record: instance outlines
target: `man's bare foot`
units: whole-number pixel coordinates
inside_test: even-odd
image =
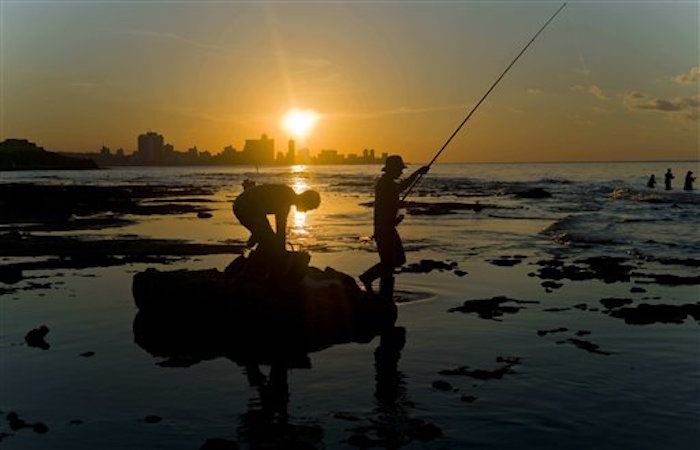
[[[358,277],[367,293],[373,295],[375,294],[372,288],[372,282],[361,275]]]

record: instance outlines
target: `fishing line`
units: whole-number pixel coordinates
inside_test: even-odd
[[[483,102],[494,89],[505,75],[536,39],[549,24],[563,9],[567,4],[565,1],[535,34],[520,52],[513,60],[485,93],[460,124],[449,137],[440,149],[429,162],[427,166],[430,167],[436,160],[475,112]],[[422,178],[424,174],[419,174],[409,186],[406,192],[402,197],[401,202],[405,200],[416,185]]]

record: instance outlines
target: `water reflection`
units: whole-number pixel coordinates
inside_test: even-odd
[[[352,445],[358,447],[399,448],[407,445],[415,441],[426,442],[442,436],[442,430],[435,425],[412,415],[417,406],[408,397],[405,381],[405,375],[399,369],[401,354],[406,342],[406,330],[402,327],[394,327],[384,331],[381,335],[380,342],[374,354],[375,380],[375,408],[368,420],[369,424],[356,427],[351,430],[353,434],[347,441]]]
[[[306,213],[304,212],[297,211],[296,207],[292,207],[292,211],[293,217],[290,232],[297,237],[304,237],[310,235],[306,222]],[[309,187],[305,180],[300,176],[293,176],[291,180],[291,186],[296,193],[299,194],[309,189]],[[298,174],[303,174],[306,166],[292,166],[292,172]]]
[[[169,367],[187,367],[204,360],[225,357],[243,367],[250,385],[258,394],[249,401],[247,412],[243,414],[239,428],[240,439],[252,442],[287,442],[294,437],[299,438],[304,449],[323,438],[323,430],[315,423],[291,423],[287,413],[289,394],[287,378],[289,368],[311,368],[309,354],[342,343],[366,343],[393,326],[398,311],[392,299],[369,297],[361,291],[351,276],[330,269],[322,270],[301,264],[303,273],[285,277],[283,272],[278,273],[274,281],[260,281],[250,269],[250,259],[240,255],[222,272],[215,269],[201,270],[160,271],[151,269],[136,274],[133,279],[132,290],[139,311],[134,318],[133,329],[135,343],[154,356],[162,359],[157,365]],[[270,367],[266,376],[260,366]]]

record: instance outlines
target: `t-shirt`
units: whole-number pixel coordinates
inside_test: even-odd
[[[383,229],[395,226],[398,212],[399,202],[399,197],[401,190],[399,184],[387,175],[383,175],[378,181],[375,187],[374,222],[375,228]]]
[[[249,214],[259,214],[263,215],[272,214],[281,214],[285,216],[289,213],[290,207],[294,203],[296,195],[295,191],[289,186],[282,184],[265,184],[252,187],[243,191],[234,201],[234,208],[239,211],[244,211]]]

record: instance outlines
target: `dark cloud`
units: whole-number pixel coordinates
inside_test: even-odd
[[[697,120],[700,116],[700,97],[677,97],[671,100],[667,99],[655,98],[639,92],[629,92],[623,96],[623,103],[630,111],[653,111],[678,114],[683,118],[689,120]]]

